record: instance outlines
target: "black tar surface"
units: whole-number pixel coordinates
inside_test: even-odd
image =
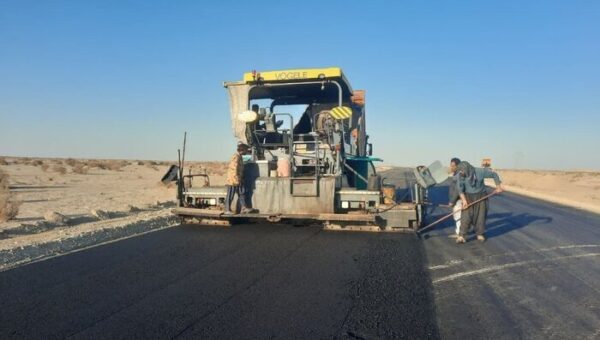
[[[432,291],[423,245],[414,235],[392,234],[326,232],[317,227],[296,227],[280,225],[240,225],[225,229],[184,225],[32,264],[0,273],[0,338],[41,338],[338,338],[438,338]]]

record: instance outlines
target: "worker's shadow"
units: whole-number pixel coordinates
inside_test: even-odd
[[[485,235],[489,238],[497,237],[512,231],[520,229],[533,224],[544,224],[551,223],[553,218],[545,216],[537,216],[526,213],[515,214],[508,212],[506,213],[491,213],[487,215],[486,231]],[[445,185],[438,185],[428,189],[428,196],[429,200],[432,204],[428,210],[428,221],[434,221],[451,212],[450,208],[440,208],[439,204],[445,204],[449,196],[449,187]],[[450,218],[442,223],[435,228],[440,230],[454,228],[456,222]]]
[[[485,235],[489,238],[497,237],[509,232],[520,229],[535,223],[538,224],[548,224],[554,220],[550,217],[532,215],[528,213],[515,214],[511,213],[492,213],[487,216],[486,230]],[[450,210],[441,212],[436,208],[432,207],[427,221],[434,221],[439,218],[450,212]],[[436,229],[441,230],[450,229],[454,229],[455,225],[455,221],[451,218],[441,223]]]
[[[485,235],[489,238],[497,237],[512,231],[523,228],[532,224],[547,224],[553,221],[552,217],[542,216],[537,216],[527,213],[523,213],[515,215],[512,213],[495,213],[493,214],[489,214],[487,218],[486,229]]]

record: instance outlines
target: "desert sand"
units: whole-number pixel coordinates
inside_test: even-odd
[[[502,179],[507,190],[516,193],[581,209],[597,213],[600,213],[600,171],[556,171],[534,170],[511,170],[503,169],[497,171]]]
[[[0,162],[0,170],[7,174],[11,199],[20,203],[18,214],[12,220],[0,222],[0,250],[13,248],[73,236],[98,228],[110,228],[112,223],[116,227],[143,219],[155,218],[170,215],[170,210],[176,203],[176,189],[174,185],[165,185],[159,181],[173,162],[106,160],[47,159],[35,158],[21,158],[1,157]],[[206,171],[211,177],[211,184],[216,185],[223,184],[225,164],[219,162],[191,163],[187,166],[195,173]]]

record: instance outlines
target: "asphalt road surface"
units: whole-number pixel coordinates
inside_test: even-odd
[[[32,264],[0,273],[0,337],[45,338],[272,338],[364,338],[393,337],[416,338],[437,337],[431,285],[427,272],[423,245],[413,235],[346,233],[326,232],[317,227],[299,227],[276,225],[239,225],[228,229],[187,226],[176,227]]]
[[[421,240],[412,235],[401,234],[328,232],[313,226],[299,227],[276,225],[240,225],[225,229],[185,225],[140,236],[0,272],[0,338],[367,338],[545,338],[600,338],[600,216],[586,213],[510,194],[492,198],[488,224],[488,242],[473,241],[459,246],[446,236],[452,232],[452,222],[445,223]],[[438,208],[431,212],[430,221],[447,211]]]
[[[463,245],[457,245],[447,235],[454,233],[454,224],[450,221],[430,233],[428,238],[423,241],[426,251],[430,275],[434,289],[436,311],[440,336],[449,339],[471,337],[498,339],[538,338],[543,339],[600,339],[600,216],[508,193],[491,198],[486,234],[489,239],[484,243],[473,240]],[[432,220],[446,212],[440,208],[429,216]]]

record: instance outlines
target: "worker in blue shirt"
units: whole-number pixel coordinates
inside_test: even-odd
[[[458,244],[466,242],[466,235],[471,225],[474,226],[477,236],[477,240],[482,241],[486,240],[484,235],[488,206],[488,199],[474,204],[471,203],[483,198],[487,194],[484,182],[485,178],[490,178],[494,179],[496,186],[495,192],[500,194],[503,190],[500,178],[496,172],[489,168],[476,168],[466,161],[461,161],[456,168],[458,173],[457,188],[463,204],[463,210],[461,215],[460,233],[456,240]]]

